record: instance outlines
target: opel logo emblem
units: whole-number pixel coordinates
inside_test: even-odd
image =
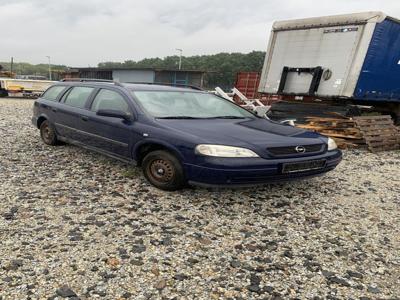
[[[297,146],[295,149],[297,153],[305,153],[306,151],[305,147],[301,146]]]

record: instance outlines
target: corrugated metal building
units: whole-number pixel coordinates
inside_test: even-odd
[[[152,83],[159,83],[176,84],[191,85],[201,87],[204,85],[204,76],[206,72],[197,70],[172,70],[149,68],[74,68],[65,74],[65,78],[89,78],[113,80],[121,82]]]

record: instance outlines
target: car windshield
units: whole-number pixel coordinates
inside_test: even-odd
[[[134,91],[133,93],[142,107],[147,113],[156,118],[175,119],[190,119],[213,118],[230,119],[255,118],[254,115],[242,108],[241,108],[227,100],[222,99],[212,94],[195,92],[156,91]]]

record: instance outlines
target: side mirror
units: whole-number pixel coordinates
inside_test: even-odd
[[[281,124],[286,125],[295,126],[295,121],[297,120],[293,119],[288,119],[290,120],[286,120],[280,121]]]
[[[117,110],[105,109],[101,109],[96,112],[96,115],[101,116],[118,118],[123,119],[127,121],[132,121],[132,116],[130,113]]]

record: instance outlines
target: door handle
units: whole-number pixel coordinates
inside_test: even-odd
[[[57,108],[53,108],[51,109],[53,112],[57,112]]]
[[[89,117],[85,116],[81,116],[81,120],[86,121],[90,120],[89,119]]]

